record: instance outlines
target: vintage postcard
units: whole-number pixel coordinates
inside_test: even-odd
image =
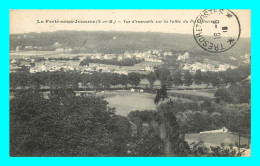
[[[251,156],[251,16],[251,10],[206,9],[204,10],[10,10],[10,60],[9,64],[10,84],[10,156],[75,156],[86,157],[90,156],[169,157],[213,157],[247,157]]]

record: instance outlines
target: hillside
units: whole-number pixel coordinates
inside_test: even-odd
[[[217,53],[210,53],[200,48],[194,39],[193,35],[177,34],[158,33],[150,32],[123,32],[111,31],[107,32],[103,31],[98,32],[78,31],[58,31],[54,32],[35,33],[21,34],[16,34],[10,35],[10,49],[13,50],[18,46],[52,46],[56,41],[64,45],[67,43],[67,47],[72,48],[78,47],[83,48],[85,52],[92,53],[123,53],[126,51],[134,52],[132,51],[146,51],[152,49],[156,49],[168,51],[172,51],[174,53],[183,53],[188,51],[191,55],[198,56],[203,59],[210,58],[210,60],[217,60],[221,59],[228,60],[230,56],[234,57],[238,59],[243,55],[250,53],[251,47],[250,49],[251,42],[249,38],[240,38],[237,44],[231,49],[225,52],[216,54]]]

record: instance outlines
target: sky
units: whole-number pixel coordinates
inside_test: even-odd
[[[146,32],[160,32],[169,33],[192,34],[194,23],[190,21],[195,19],[202,11],[203,10],[10,10],[10,34],[16,34],[32,32],[51,32],[61,30],[93,31],[123,31]],[[232,10],[237,16],[240,22],[241,28],[241,37],[251,37],[251,10]],[[59,23],[51,22],[52,21],[59,20],[74,21],[78,20],[83,21],[93,21],[88,23]],[[105,22],[106,20],[117,20],[116,24]],[[148,21],[145,23],[132,23],[133,20],[140,21]],[[176,20],[181,21],[181,23],[176,23]],[[156,21],[162,21],[162,23],[156,23]],[[186,19],[187,23],[183,23]],[[45,23],[38,23],[42,21]]]

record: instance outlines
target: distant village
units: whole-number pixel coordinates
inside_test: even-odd
[[[175,54],[170,51],[156,50],[149,50],[145,52],[126,52],[122,54],[114,54],[92,53],[83,53],[73,54],[73,49],[65,46],[59,43],[60,42],[55,42],[51,48],[55,48],[51,51],[47,51],[49,54],[42,53],[46,48],[39,46],[38,47],[34,46],[17,46],[15,50],[10,50],[10,72],[15,72],[26,69],[31,73],[43,72],[66,71],[76,71],[84,73],[90,73],[94,71],[122,74],[127,75],[131,72],[137,72],[147,74],[154,71],[154,67],[164,63],[169,57],[174,58],[181,64],[181,70],[189,71],[194,74],[197,70],[201,70],[203,72],[211,71],[215,72],[228,70],[228,68],[233,69],[237,66],[232,66],[228,64],[221,64],[218,66],[211,64],[204,63],[198,62],[190,62],[189,60],[191,56],[189,52],[182,54]],[[128,66],[124,66],[114,65],[99,63],[91,63],[87,65],[82,66],[78,65],[85,59],[98,60],[103,61],[107,61],[111,60],[119,62],[128,59],[135,59],[143,61],[139,64],[135,64],[134,67]],[[250,55],[246,54],[244,57],[245,60],[244,63],[250,63]],[[12,58],[12,55],[16,55],[17,58]]]

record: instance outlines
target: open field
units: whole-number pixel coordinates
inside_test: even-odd
[[[47,68],[48,69],[54,66],[59,67],[65,66],[69,66],[75,68],[81,68],[83,67],[79,66],[79,62],[77,61],[39,61],[41,62],[37,62],[36,65],[37,66],[42,66],[44,64]]]
[[[201,133],[186,134],[185,137],[186,141],[190,143],[192,142],[196,142],[203,141],[204,143],[207,147],[214,146],[220,146],[223,142],[227,147],[230,143],[231,144],[235,145],[236,141],[238,144],[239,139],[238,135],[233,134],[233,133],[228,132],[226,133],[207,133],[199,134]],[[241,145],[248,144],[248,139],[244,137],[241,137],[240,142]]]
[[[205,146],[209,148],[211,147],[209,146],[220,146],[223,142],[225,146],[227,148],[229,148],[228,146],[231,144],[236,145],[234,144],[239,142],[239,140],[238,135],[233,134],[233,133],[228,132],[226,133],[205,133],[201,134],[199,133],[187,134],[186,133],[185,138],[188,143],[197,142],[203,141]],[[244,151],[242,155],[244,157],[250,157],[251,155],[251,148],[247,149],[245,148],[241,148],[242,151]],[[240,139],[240,145],[248,145],[248,138],[242,137]],[[238,150],[237,146],[236,148],[235,146],[234,148]],[[249,146],[251,147],[251,143]]]
[[[214,87],[210,84],[206,84],[202,83],[203,84],[200,84],[196,85],[198,84],[193,84],[189,86],[183,85],[173,87],[172,89],[180,90],[181,89],[207,89],[208,90],[213,89],[214,91]]]
[[[163,64],[162,63],[152,62],[147,62],[145,61],[140,63],[133,65],[135,66],[119,66],[115,65],[103,64],[91,63],[88,65],[93,66],[106,67],[111,70],[118,70],[132,72],[141,72],[141,69],[143,69],[148,66],[153,67],[159,65]],[[145,72],[144,70],[143,72]]]
[[[179,95],[177,94],[183,95],[198,96],[202,97],[209,98],[213,99],[214,98],[214,94],[213,91],[209,90],[210,91],[200,90],[168,90],[168,94],[171,94],[169,95],[174,94],[172,95],[176,94]]]
[[[22,51],[20,52],[15,52],[8,54],[10,55],[10,59],[20,59],[24,57],[25,58],[30,58],[30,56],[41,56],[46,58],[53,57],[51,58],[66,57],[72,57],[77,56],[79,55],[75,54],[64,53],[60,51]]]
[[[108,102],[110,107],[115,107],[116,109],[116,114],[124,116],[127,116],[131,111],[140,110],[156,110],[156,106],[154,103],[155,94],[145,93],[132,92],[125,90],[121,90],[117,91],[107,91],[103,93],[97,93],[97,95],[102,96],[104,96],[105,100]],[[179,100],[185,102],[192,102],[192,100],[179,98],[174,97],[170,96],[167,100],[166,98],[163,103],[165,103],[171,99],[172,100]],[[162,102],[163,101],[159,102],[162,103]]]
[[[116,109],[116,114],[124,116],[127,116],[131,111],[140,110],[154,110],[156,109],[156,105],[154,104],[154,100],[155,94],[142,93],[126,91],[107,91],[103,93],[99,93],[96,95],[104,96],[105,100],[108,102],[110,107],[115,107]]]

